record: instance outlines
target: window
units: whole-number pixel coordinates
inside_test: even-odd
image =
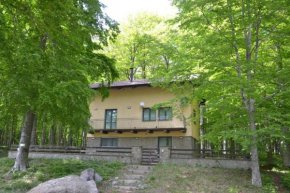
[[[112,109],[110,110],[106,110],[105,115],[105,129],[116,129],[117,121],[117,111],[116,109]]]
[[[172,111],[170,107],[164,107],[166,108],[161,108],[160,107],[158,116],[160,121],[164,121],[171,120],[172,116]]]
[[[117,138],[101,138],[101,146],[104,147],[117,147]]]
[[[158,140],[158,146],[161,147],[171,147],[172,145],[172,137],[159,137]]]
[[[156,111],[149,108],[143,108],[143,121],[156,121]]]

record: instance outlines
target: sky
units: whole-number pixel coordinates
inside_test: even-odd
[[[134,15],[139,12],[152,12],[157,14],[161,16],[173,15],[177,12],[176,8],[170,5],[170,1],[168,0],[99,0],[108,7],[103,10],[107,13],[107,15],[113,19],[120,23],[120,22],[125,21],[128,16],[130,15]]]

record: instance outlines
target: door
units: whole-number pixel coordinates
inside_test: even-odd
[[[171,147],[172,145],[172,137],[159,137],[158,140],[158,148],[163,147]]]
[[[117,121],[117,109],[108,109],[110,110],[106,110],[105,115],[105,129],[116,129]]]

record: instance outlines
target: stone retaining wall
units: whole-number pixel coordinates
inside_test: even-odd
[[[166,147],[162,147],[160,150],[160,163],[182,164],[196,166],[212,167],[229,168],[247,169],[251,168],[251,161],[249,160],[220,159],[188,158],[181,158],[171,157],[171,152],[170,148]],[[29,153],[29,158],[39,158],[70,159],[93,160],[116,161],[128,164],[140,164],[142,160],[142,147],[132,147],[131,154],[122,156],[113,154],[111,155],[84,154],[60,153],[54,153],[32,152]],[[17,151],[10,151],[8,156],[15,159]]]

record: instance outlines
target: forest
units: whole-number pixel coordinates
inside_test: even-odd
[[[14,170],[26,170],[29,145],[86,146],[86,134],[93,131],[88,123],[90,117],[89,104],[94,95],[101,95],[104,99],[109,96],[108,88],[104,87],[97,92],[90,89],[89,85],[96,82],[112,82],[118,80],[129,80],[129,68],[134,68],[134,79],[151,79],[154,86],[161,86],[176,94],[175,99],[167,103],[183,100],[188,104],[195,100],[200,102],[203,113],[203,124],[201,128],[201,148],[223,149],[238,148],[251,154],[252,166],[252,185],[261,186],[260,165],[272,166],[278,163],[290,168],[290,63],[290,2],[286,0],[275,1],[257,0],[253,1],[245,0],[238,1],[232,0],[172,0],[172,4],[178,8],[178,14],[172,19],[144,12],[130,17],[124,22],[119,24],[101,11],[103,6],[100,2],[87,0],[41,1],[1,0],[0,7],[0,146],[23,145],[19,147],[21,152],[15,161]]]

